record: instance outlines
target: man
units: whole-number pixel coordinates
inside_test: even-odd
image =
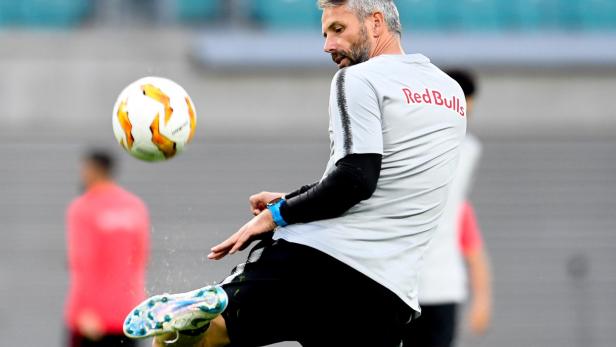
[[[243,249],[253,239],[264,238],[250,253],[247,262],[237,267],[232,276],[222,283],[223,296],[215,287],[173,296],[158,296],[142,304],[127,317],[129,335],[139,337],[183,330],[199,325],[199,329],[155,338],[155,345],[162,346],[171,339],[181,346],[261,346],[287,340],[299,341],[303,346],[367,346],[392,347],[400,344],[404,327],[418,312],[417,279],[421,257],[439,220],[457,163],[459,145],[464,137],[466,124],[464,95],[458,84],[419,54],[405,55],[400,44],[400,21],[394,2],[390,0],[320,0],[325,48],[340,69],[332,81],[330,97],[330,124],[331,156],[322,179],[288,194],[263,192],[250,197],[250,205],[255,217],[224,242],[212,248],[210,259],[219,259]],[[187,305],[207,313],[198,324],[181,309]],[[197,298],[209,292],[201,306]],[[228,304],[220,316],[210,319]],[[160,320],[162,312],[172,313]]]
[[[125,313],[144,299],[145,270],[149,244],[149,219],[146,206],[139,198],[116,185],[112,179],[114,163],[110,155],[101,151],[92,151],[86,155],[82,165],[81,174],[82,182],[86,190],[84,194],[73,201],[68,209],[67,222],[68,255],[70,275],[70,286],[65,318],[69,329],[69,347],[95,346],[135,346],[134,342],[123,336],[122,326]]]
[[[483,246],[472,205],[466,200],[472,181],[472,177],[480,157],[481,145],[472,134],[468,133],[461,147],[460,160],[455,178],[450,187],[448,199],[441,222],[425,255],[424,265],[420,278],[419,300],[422,308],[422,315],[408,327],[404,340],[404,346],[431,347],[448,347],[454,344],[458,306],[467,299],[467,270],[470,281],[471,297],[469,316],[469,323],[472,333],[481,334],[488,328],[491,310],[491,292],[489,266],[486,253]],[[472,113],[476,86],[472,74],[462,70],[446,71],[462,88],[466,97],[467,109],[467,119]]]

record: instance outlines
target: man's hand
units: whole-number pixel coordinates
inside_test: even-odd
[[[256,216],[266,209],[266,204],[278,198],[281,198],[285,196],[285,193],[271,192],[262,192],[257,194],[252,195],[249,199],[250,207],[252,214]]]
[[[480,246],[464,255],[468,265],[470,287],[472,292],[471,296],[472,300],[470,306],[468,316],[468,322],[470,330],[477,335],[485,334],[490,324],[492,307],[491,280],[488,257],[483,246]]]
[[[487,330],[490,324],[491,316],[491,305],[489,300],[473,300],[470,307],[469,311],[468,316],[469,327],[472,333],[476,335],[483,335]]]
[[[272,231],[277,226],[274,222],[270,211],[266,209],[265,210],[253,218],[229,238],[218,245],[211,248],[211,252],[208,256],[209,259],[219,260],[228,254],[232,254],[247,247],[254,238],[262,234]],[[268,193],[272,195],[277,193]]]
[[[94,312],[87,310],[78,315],[77,322],[77,327],[79,334],[93,341],[98,341],[103,337],[104,333],[104,328],[102,323],[99,317]]]

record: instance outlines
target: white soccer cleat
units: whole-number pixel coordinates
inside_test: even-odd
[[[226,293],[220,286],[209,286],[189,292],[171,295],[167,294],[153,296],[140,304],[126,317],[123,328],[125,335],[130,338],[140,339],[159,335],[203,328],[213,319],[222,313],[228,305],[228,298]]]

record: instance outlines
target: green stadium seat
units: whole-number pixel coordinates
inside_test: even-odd
[[[321,11],[317,8],[316,1],[310,0],[252,0],[252,12],[256,20],[265,27],[269,29],[293,29],[320,30],[321,22],[320,23]]]
[[[559,29],[570,30],[578,30],[580,26],[579,21],[579,7],[577,3],[575,3],[579,0],[557,0],[558,23]]]
[[[73,27],[80,24],[90,9],[90,2],[87,0],[20,0],[20,15],[17,20],[17,24],[36,27],[54,27],[58,28]]]
[[[178,18],[183,21],[199,21],[211,19],[221,16],[222,12],[222,0],[178,0],[176,2]]]
[[[452,0],[446,8],[447,21],[451,20],[456,29],[464,31],[481,31],[494,32],[501,31],[506,28],[507,23],[505,13],[501,9],[501,5],[507,1],[491,0]]]
[[[502,9],[507,16],[507,28],[519,31],[525,31],[550,30],[557,29],[560,25],[560,4],[561,0],[516,0],[506,2]]]
[[[579,24],[582,29],[594,31],[616,31],[616,0],[576,0],[578,7],[577,11],[579,15]]]
[[[21,5],[19,0],[0,0],[0,26],[4,26],[13,25],[17,23],[20,17],[21,11]]]
[[[396,4],[400,15],[400,19],[404,30],[417,31],[431,31],[444,29],[448,26],[443,22],[439,5],[443,3],[443,1],[433,0],[397,0]]]

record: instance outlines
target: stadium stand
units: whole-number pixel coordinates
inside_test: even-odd
[[[489,33],[514,32],[529,33],[556,32],[579,32],[616,31],[616,2],[611,0],[514,0],[510,1],[492,0],[397,0],[402,23],[415,31],[470,33],[476,32]],[[170,2],[176,8],[172,16],[180,23],[206,23],[228,19],[232,16],[242,16],[240,23],[247,23],[272,31],[282,28],[303,31],[318,27],[320,20],[320,12],[317,8],[314,0],[179,0]],[[0,26],[24,26],[70,28],[84,22],[90,15],[96,2],[91,0],[23,0],[21,1],[0,1]],[[229,9],[239,7],[246,8],[246,11],[233,11]]]
[[[179,20],[189,22],[208,20],[219,18],[223,15],[223,6],[221,1],[215,0],[177,0],[177,15]]]
[[[508,25],[515,30],[526,32],[545,30],[552,30],[558,27],[560,22],[559,9],[559,0],[518,0],[505,3],[504,10],[510,14]],[[566,26],[569,21],[563,21],[562,24]]]
[[[591,31],[604,30],[616,30],[616,1],[612,0],[575,0],[577,7],[576,9],[579,16],[579,22],[582,29]]]
[[[308,30],[320,27],[320,12],[313,1],[297,0],[252,0],[251,5],[253,19],[265,27],[269,29],[292,28],[298,30]]]
[[[435,0],[399,0],[397,4],[403,29],[407,26],[416,28],[417,30],[424,31],[435,30],[439,28],[443,28],[444,24],[440,15],[440,8],[439,4],[443,1]]]
[[[503,1],[495,0],[459,0],[457,1],[449,1],[446,7],[441,9],[446,17],[446,21],[453,23],[456,30],[490,32],[498,32],[507,28],[504,12],[499,9]]]
[[[87,16],[91,9],[91,1],[85,0],[23,0],[19,1],[0,1],[0,25],[15,25],[35,27],[46,27],[69,28],[78,25]]]

